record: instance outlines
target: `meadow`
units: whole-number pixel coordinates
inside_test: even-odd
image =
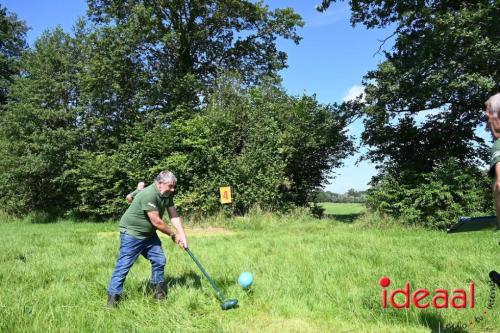
[[[153,301],[148,286],[150,264],[142,257],[133,267],[126,281],[123,301],[117,309],[106,309],[106,288],[116,260],[119,242],[116,222],[101,223],[66,221],[43,224],[5,219],[0,222],[0,332],[500,332],[500,290],[496,288],[496,302],[492,309],[486,309],[490,293],[488,271],[499,268],[499,232],[485,231],[449,235],[443,232],[404,228],[372,221],[377,217],[365,214],[362,205],[328,205],[326,218],[318,220],[303,214],[280,216],[259,212],[236,218],[213,217],[200,223],[186,223],[190,248],[227,295],[239,299],[239,308],[223,312],[211,287],[186,253],[166,238],[162,237],[164,249],[168,257],[166,273],[168,296],[164,302]],[[378,282],[381,276],[388,276],[392,282],[388,289],[402,288],[407,280],[415,288],[467,289],[472,280],[475,284],[475,307],[463,309],[408,308],[404,309],[381,309],[382,289]],[[249,291],[242,290],[235,281],[243,270],[254,274],[254,284]]]

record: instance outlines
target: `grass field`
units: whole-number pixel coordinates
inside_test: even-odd
[[[496,289],[497,299],[492,309],[483,313],[489,298],[488,271],[500,268],[498,233],[487,231],[449,235],[443,232],[394,228],[377,229],[367,226],[361,206],[332,205],[327,207],[329,217],[356,216],[355,220],[331,219],[316,220],[303,216],[279,217],[262,213],[234,219],[211,219],[205,223],[211,226],[189,226],[187,231],[191,249],[228,296],[239,299],[240,308],[222,312],[212,289],[186,253],[163,237],[163,245],[168,257],[166,274],[169,287],[167,300],[160,303],[153,301],[147,289],[150,266],[142,257],[132,269],[126,281],[124,299],[117,309],[106,309],[106,288],[116,259],[119,242],[116,223],[79,223],[68,221],[49,224],[0,221],[0,332],[470,332],[500,332],[500,290]],[[401,288],[410,280],[412,288],[445,289],[467,288],[470,280],[475,282],[475,309],[381,309],[382,289],[377,282],[381,276],[389,276],[392,282],[388,289]],[[244,292],[235,281],[242,271],[253,271],[255,283],[250,291]]]
[[[335,216],[336,215],[357,215],[362,214],[365,210],[364,205],[359,203],[331,203],[321,203],[321,206],[325,209],[324,213],[328,216],[331,215]]]

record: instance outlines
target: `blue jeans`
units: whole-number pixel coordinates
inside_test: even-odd
[[[108,291],[109,294],[121,295],[125,279],[128,273],[140,254],[141,254],[151,262],[152,268],[151,283],[156,284],[164,282],[164,269],[166,262],[166,258],[163,251],[159,237],[155,234],[154,236],[144,239],[139,239],[121,232],[120,235],[120,252],[109,284]]]

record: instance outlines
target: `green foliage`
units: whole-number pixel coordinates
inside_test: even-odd
[[[363,24],[368,28],[393,27],[394,46],[390,51],[384,51],[385,61],[364,77],[366,105],[359,113],[363,118],[365,127],[361,141],[370,148],[365,157],[379,165],[380,174],[373,179],[375,187],[371,193],[371,205],[405,219],[407,223],[416,223],[442,227],[451,221],[452,214],[479,212],[483,195],[489,187],[483,176],[472,179],[478,172],[473,170],[488,161],[488,150],[484,139],[477,135],[477,128],[484,125],[483,104],[488,97],[500,90],[500,26],[496,20],[500,15],[499,1],[407,1],[403,0],[389,1],[356,0],[350,1],[352,25]],[[319,9],[324,10],[336,0],[324,0]],[[453,173],[448,167],[449,160],[456,161]],[[464,177],[467,181],[459,186],[457,177]],[[463,192],[471,195],[470,200],[460,198]],[[450,170],[453,177],[438,171],[443,169]]]
[[[19,20],[15,14],[9,13],[0,3],[0,112],[2,107],[6,102],[8,90],[15,76],[18,75],[21,69],[19,61],[22,53],[26,48],[26,37],[27,27],[25,23]]]
[[[394,173],[410,170],[421,172],[430,172],[436,164],[443,163],[450,158],[457,160],[461,166],[474,165],[487,160],[488,156],[484,140],[474,132],[484,121],[483,104],[487,97],[499,90],[500,74],[498,63],[500,56],[500,28],[494,18],[500,14],[498,4],[488,1],[450,3],[445,1],[433,1],[430,5],[412,4],[402,1],[373,3],[369,1],[357,1],[352,16],[353,23],[362,23],[369,27],[384,26],[392,23],[396,25],[394,51],[385,53],[386,61],[375,70],[368,73],[365,78],[367,106],[365,110],[366,119],[363,141],[371,147],[368,157],[373,161],[384,163]],[[430,110],[426,117],[418,115]]]
[[[12,213],[25,213],[29,211],[45,211],[53,213],[67,209],[74,203],[73,191],[60,177],[66,168],[67,155],[78,145],[78,136],[76,124],[78,110],[74,50],[72,39],[59,28],[50,33],[46,33],[36,42],[35,49],[23,55],[24,74],[16,78],[10,88],[10,100],[0,118],[0,150],[2,157],[0,161],[0,187],[3,194],[0,201],[4,209]]]
[[[324,217],[325,212],[325,208],[318,204],[319,203],[313,202],[310,207],[310,211],[312,215],[313,216],[320,219]]]
[[[352,145],[345,133],[345,128],[350,118],[335,106],[323,106],[318,104],[314,98],[306,96],[298,98],[289,96],[272,84],[244,90],[238,83],[225,81],[221,85],[209,104],[206,114],[186,123],[192,126],[200,126],[192,133],[197,133],[199,137],[194,142],[206,142],[209,159],[200,163],[192,170],[197,170],[196,175],[196,183],[191,184],[193,191],[197,192],[197,188],[205,188],[209,193],[201,193],[200,198],[218,197],[218,187],[224,185],[233,186],[234,201],[230,208],[235,212],[241,213],[256,205],[268,210],[283,210],[292,204],[306,205],[311,192],[326,180],[328,170],[339,165],[339,161],[349,153]],[[206,175],[202,177],[199,171],[203,164]],[[206,202],[199,207],[207,206]],[[215,200],[208,201],[213,204]]]
[[[406,183],[390,175],[380,178],[368,192],[367,206],[371,209],[402,221],[406,224],[442,229],[454,224],[459,216],[478,216],[487,214],[493,211],[491,194],[489,190],[490,186],[490,181],[485,173],[473,167],[461,169],[458,163],[449,161],[447,164],[436,166],[432,172],[421,174],[406,174],[404,179],[412,179],[412,183]]]
[[[217,78],[222,73],[227,71],[238,72],[246,84],[257,84],[266,76],[277,76],[278,71],[286,67],[286,53],[277,49],[276,41],[278,38],[289,39],[298,45],[300,38],[295,30],[303,25],[301,17],[289,8],[271,10],[261,2],[255,2],[244,0],[219,0],[165,1],[161,2],[132,0],[123,5],[123,0],[89,0],[89,19],[97,26],[97,30],[115,37],[109,42],[104,44],[106,53],[120,53],[123,49],[130,55],[131,61],[138,60],[147,79],[147,93],[142,108],[155,110],[169,122],[178,119],[187,119],[195,114],[194,110],[200,103],[200,96],[206,98]]]
[[[179,178],[177,204],[186,213],[204,215],[219,210],[219,186],[233,186],[234,203],[224,208],[226,213],[243,213],[254,207],[270,210],[285,210],[293,205],[306,205],[311,192],[323,184],[330,169],[338,166],[353,147],[344,130],[351,118],[342,107],[318,104],[314,96],[290,97],[278,87],[278,71],[286,67],[286,54],[276,48],[276,40],[281,37],[297,43],[301,40],[296,31],[303,23],[299,15],[288,8],[271,10],[261,2],[239,1],[171,1],[160,4],[144,1],[109,1],[91,0],[89,4],[89,18],[76,21],[74,37],[58,28],[43,34],[21,60],[23,75],[17,78],[9,89],[9,100],[0,119],[0,151],[4,157],[0,162],[0,202],[8,213],[25,214],[31,211],[54,214],[66,212],[75,216],[98,218],[117,218],[126,207],[123,199],[139,180],[151,182],[160,170],[171,169]],[[11,55],[16,57],[23,25],[10,16],[5,22],[17,23],[12,43],[18,46]],[[229,70],[237,74],[238,80],[224,77]]]
[[[72,155],[70,169],[65,174],[65,180],[75,185],[79,200],[75,211],[86,216],[117,217],[123,212],[125,195],[133,188],[138,180],[152,181],[158,172],[164,169],[172,170],[179,179],[175,201],[178,208],[185,214],[203,216],[220,210],[219,186],[232,186],[233,202],[223,208],[226,213],[242,214],[255,207],[270,211],[284,211],[295,205],[306,206],[311,193],[324,183],[331,168],[339,166],[340,161],[352,151],[352,144],[345,132],[350,119],[338,106],[320,105],[312,96],[290,97],[273,83],[251,88],[246,87],[238,80],[228,76],[220,80],[218,89],[198,115],[185,120],[177,120],[168,127],[158,126],[146,131],[137,128],[138,138],[123,143],[114,151],[109,153],[85,152]]]
[[[104,27],[92,27],[87,22],[80,20],[76,26],[75,42],[78,47],[79,56],[78,69],[78,78],[79,104],[85,106],[80,110],[79,119],[79,128],[81,133],[83,149],[98,152],[114,150],[125,141],[135,138],[143,133],[137,131],[138,124],[142,124],[143,128],[153,127],[151,123],[158,121],[157,115],[150,114],[149,103],[149,96],[151,88],[149,83],[152,79],[146,69],[143,60],[144,54],[134,46],[138,37],[123,29]]]

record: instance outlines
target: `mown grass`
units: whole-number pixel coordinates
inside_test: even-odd
[[[242,218],[208,220],[209,228],[199,226],[188,228],[190,248],[229,297],[238,298],[240,305],[238,309],[222,312],[211,288],[187,254],[163,237],[164,248],[169,258],[166,274],[169,287],[167,300],[160,303],[153,301],[147,287],[150,270],[149,263],[141,258],[132,269],[126,281],[124,299],[117,309],[107,309],[105,305],[107,284],[115,262],[119,243],[116,223],[77,223],[69,221],[43,225],[23,222],[0,222],[0,332],[440,332],[500,332],[500,296],[492,310],[482,313],[488,301],[488,271],[500,268],[498,234],[488,231],[450,235],[436,231],[414,230],[391,227],[377,229],[367,226],[366,218],[348,223],[331,219],[316,220],[301,215],[282,217],[269,214],[258,213]],[[445,289],[466,288],[471,280],[476,283],[476,307],[472,309],[381,309],[381,288],[377,282],[384,274],[392,280],[390,289],[402,287],[407,280],[416,288]],[[238,276],[243,270],[254,273],[254,285],[250,291],[244,291],[235,283]],[[483,320],[473,320],[481,315]]]

